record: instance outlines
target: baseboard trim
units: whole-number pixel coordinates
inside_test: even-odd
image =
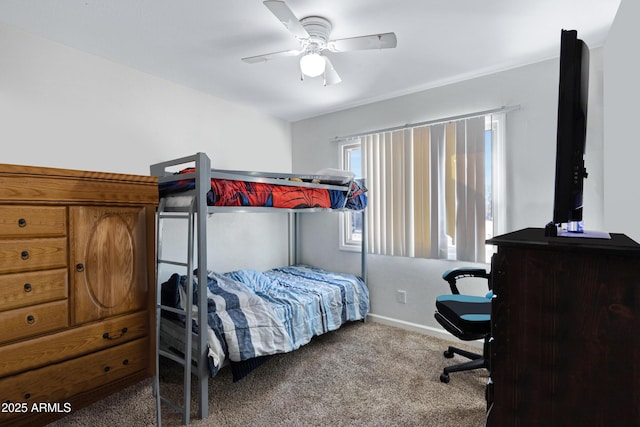
[[[375,322],[387,325],[401,328],[428,335],[436,336],[436,337],[453,341],[450,334],[443,329],[434,328],[432,327],[414,323],[370,313],[366,317]]]
[[[423,325],[375,314],[369,313],[367,319],[375,322],[408,330],[431,336],[452,342],[460,342],[448,332],[446,330]],[[482,346],[482,341],[472,341],[467,343],[473,346]]]

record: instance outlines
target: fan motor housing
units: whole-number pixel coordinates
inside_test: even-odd
[[[315,16],[310,16],[300,20],[300,22],[310,36],[309,40],[309,44],[315,44],[322,48],[326,47],[332,28],[331,24],[326,18]]]

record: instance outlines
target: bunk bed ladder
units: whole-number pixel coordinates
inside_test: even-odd
[[[197,185],[196,194],[187,212],[167,211],[166,200],[161,197],[157,213],[156,240],[157,244],[156,275],[157,279],[156,308],[156,373],[153,383],[153,392],[156,399],[157,426],[162,426],[162,417],[161,410],[163,403],[182,415],[184,425],[190,424],[191,415],[191,396],[192,374],[194,374],[198,382],[198,417],[204,419],[208,417],[208,350],[206,334],[193,334],[191,326],[195,320],[191,309],[179,309],[162,304],[161,291],[161,280],[158,272],[160,265],[165,264],[183,267],[186,271],[185,307],[190,308],[193,304],[193,294],[194,274],[198,284],[204,284],[205,291],[199,286],[197,294],[199,307],[207,307],[207,268],[194,268],[206,265],[206,225],[207,209],[206,200],[207,188]],[[163,237],[164,223],[165,219],[187,219],[187,262],[177,262],[163,258]],[[160,385],[160,357],[165,357],[183,366],[183,399],[180,404],[161,396]],[[184,345],[180,355],[162,347],[160,339],[162,312],[169,312],[184,316],[185,324],[183,341]],[[210,171],[210,160],[199,153],[196,160],[196,171],[204,176],[198,178],[197,182],[209,182],[205,177]],[[207,325],[207,310],[197,310],[197,325]],[[193,253],[197,247],[197,263]],[[194,347],[193,339],[194,335],[198,336]]]
[[[192,335],[189,327],[185,327],[184,347],[181,355],[161,347],[160,332],[164,311],[184,316],[185,325],[191,325],[193,316],[190,309],[180,309],[162,304],[160,275],[156,274],[158,278],[156,300],[156,373],[153,386],[156,399],[157,421],[158,426],[162,426],[161,408],[163,403],[183,415],[183,423],[188,424],[190,419],[191,383],[191,377]],[[187,279],[185,295],[186,299],[184,307],[188,308],[192,306],[193,292],[192,277],[193,255],[192,251],[193,227],[192,214],[177,214],[165,212],[166,201],[162,199],[158,208],[156,234],[157,232],[157,269],[162,264],[168,264],[185,268],[187,272]],[[164,220],[169,219],[179,219],[188,217],[188,253],[186,262],[179,262],[163,259],[163,240]],[[184,392],[182,404],[178,404],[169,399],[161,396],[159,357],[165,357],[183,366],[184,380]]]

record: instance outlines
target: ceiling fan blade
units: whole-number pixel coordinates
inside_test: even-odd
[[[333,52],[341,52],[357,50],[395,48],[397,45],[397,39],[395,33],[390,33],[376,34],[365,36],[332,40],[328,42],[328,49]]]
[[[290,57],[297,56],[303,52],[300,50],[289,50],[287,51],[283,51],[266,54],[242,58],[242,61],[249,63],[254,63],[265,62],[269,60],[277,59],[286,57]]]
[[[283,24],[297,39],[305,39],[310,37],[308,33],[297,18],[289,8],[284,1],[274,0],[269,0],[262,2]]]
[[[324,57],[326,62],[324,76],[324,86],[337,84],[341,82],[342,80],[338,74],[335,70],[330,60],[325,55]]]

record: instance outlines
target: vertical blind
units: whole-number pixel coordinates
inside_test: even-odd
[[[476,262],[485,262],[486,217],[485,160],[485,115],[443,124],[437,124],[378,133],[361,137],[363,172],[369,187],[369,220],[366,229],[369,253],[398,256],[455,259]]]

